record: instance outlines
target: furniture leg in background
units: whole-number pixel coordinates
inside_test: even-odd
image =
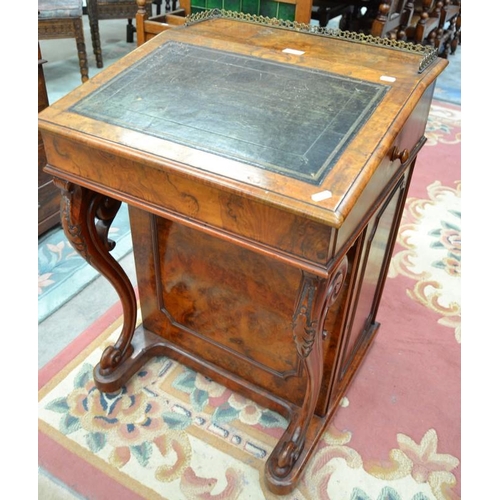
[[[38,40],[74,38],[76,42],[77,51],[80,68],[82,82],[86,82],[89,78],[88,73],[88,63],[85,43],[82,17],[83,15],[83,4],[82,0],[38,0]]]
[[[135,20],[138,9],[137,4],[135,0],[87,0],[87,6],[93,49],[98,69],[103,67],[103,61],[99,29],[99,21],[103,21],[111,19],[122,19],[127,20],[126,29],[126,41],[133,44],[136,29],[132,22]],[[144,7],[150,17],[152,13],[152,0],[145,0]],[[155,1],[157,11],[162,7]]]

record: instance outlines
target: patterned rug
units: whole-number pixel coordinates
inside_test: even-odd
[[[461,232],[460,107],[434,101],[426,133],[428,140],[419,156],[378,317],[382,325],[369,354],[307,468],[297,490],[280,498],[268,492],[261,480],[265,461],[287,424],[282,417],[253,403],[166,357],[153,358],[119,393],[103,395],[95,387],[91,373],[104,348],[117,336],[121,322],[118,304],[39,371],[39,465],[84,497],[93,500],[161,499],[178,500],[226,499],[355,500],[449,500],[461,497],[460,282]]]
[[[60,226],[57,226],[42,236],[38,242],[38,323],[42,321],[76,295],[98,277],[98,272],[85,261],[72,247]],[[122,204],[110,229],[110,238],[117,244],[111,252],[115,259],[120,260],[132,251],[132,245],[127,204]]]

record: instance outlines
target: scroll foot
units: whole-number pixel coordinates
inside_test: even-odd
[[[304,272],[295,308],[292,329],[298,353],[305,366],[307,374],[307,387],[302,407],[293,415],[290,424],[272,453],[266,464],[266,480],[271,491],[280,494],[288,493],[294,488],[301,475],[306,456],[310,450],[312,443],[308,443],[309,450],[305,449],[309,429],[318,400],[323,374],[323,350],[322,341],[324,324],[328,310],[340,294],[347,272],[348,264],[346,256],[342,261],[328,279],[323,278]]]
[[[118,340],[114,346],[109,346],[104,352],[100,362],[96,369],[100,374],[105,376],[111,373],[126,359],[131,356],[133,349],[131,341],[135,329],[137,317],[137,302],[132,284],[123,269],[110,253],[116,244],[108,238],[110,227],[121,205],[121,202],[70,182],[55,178],[54,182],[61,190],[61,220],[64,231],[71,244],[75,249],[89,264],[106,277],[118,294],[123,310],[123,327]]]

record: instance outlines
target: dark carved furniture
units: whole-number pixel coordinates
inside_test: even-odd
[[[461,19],[461,0],[418,0],[414,2],[406,2],[413,5],[413,14],[409,22],[406,27],[405,34],[408,40],[424,45],[430,45],[435,47],[444,58],[454,53],[460,41]]]
[[[318,20],[320,26],[325,27],[331,19],[339,17],[339,29],[395,40],[405,41],[426,46],[432,46],[436,48],[440,56],[445,57],[455,52],[460,41],[461,5],[461,0],[314,0],[313,5],[312,18]]]
[[[121,334],[115,345],[107,347],[94,371],[95,382],[102,392],[115,392],[152,356],[167,355],[287,417],[290,423],[266,463],[265,480],[269,489],[281,495],[293,490],[378,331],[377,314],[402,211],[418,153],[425,141],[424,133],[436,79],[448,63],[434,53],[396,45],[313,34],[301,25],[286,29],[252,21],[250,15],[238,20],[217,11],[188,21],[188,25],[164,31],[93,78],[93,86],[82,86],[43,111],[38,118],[48,157],[47,169],[63,192],[62,219],[67,236],[83,257],[111,281],[121,301],[124,316]],[[112,256],[108,229],[122,201],[129,205],[139,293],[138,302],[129,278]],[[138,306],[141,310],[142,324],[136,328]]]
[[[374,18],[381,0],[313,0],[312,18],[318,21],[321,27],[326,27],[330,20],[336,18],[340,17],[339,24],[339,29],[355,32],[369,32]]]
[[[38,237],[60,223],[60,191],[54,184],[51,176],[44,172],[44,168],[46,164],[46,155],[40,131],[38,131]],[[46,61],[42,57],[39,43],[38,46],[38,113],[49,106],[49,101],[45,81],[43,65]]]
[[[378,11],[371,25],[370,35],[399,40],[436,48],[440,56],[445,58],[450,54],[454,54],[460,41],[461,7],[461,0],[385,0],[379,3]]]
[[[91,34],[93,50],[96,60],[96,64],[98,68],[103,68],[103,62],[99,30],[99,20],[124,19],[128,20],[126,27],[126,36],[127,42],[132,43],[136,29],[133,23],[137,13],[138,8],[135,0],[87,0],[87,9]],[[150,17],[152,13],[152,0],[145,0],[144,7]],[[157,0],[153,0],[157,7],[157,15],[160,8]]]
[[[88,63],[84,36],[82,16],[83,15],[82,0],[38,0],[38,40],[55,39],[74,38],[76,42],[79,63],[82,83],[88,80]]]

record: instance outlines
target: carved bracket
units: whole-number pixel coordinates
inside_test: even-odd
[[[307,387],[302,408],[294,415],[287,429],[272,454],[266,465],[269,479],[271,483],[279,484],[297,474],[296,465],[299,457],[304,447],[307,429],[312,419],[319,395],[323,373],[323,357],[322,332],[328,309],[334,304],[340,293],[347,274],[348,263],[345,256],[327,280],[306,272],[303,273],[292,323],[293,337],[299,354],[305,365],[307,372]]]
[[[61,220],[64,231],[73,248],[93,267],[108,279],[119,295],[123,309],[124,318],[122,330],[118,340],[114,346],[110,346],[104,351],[99,366],[101,374],[106,375],[114,371],[121,362],[132,354],[133,349],[131,343],[136,324],[137,314],[137,303],[133,287],[123,269],[110,253],[116,244],[108,236],[111,225],[121,205],[121,202],[59,178],[54,178],[54,184],[61,189]]]

